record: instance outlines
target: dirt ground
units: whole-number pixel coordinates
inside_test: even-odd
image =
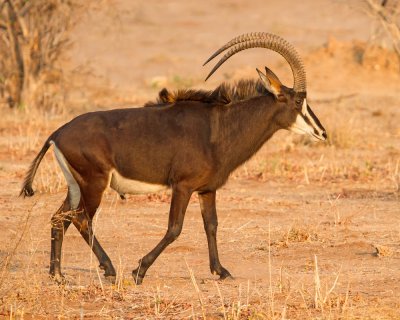
[[[0,319],[85,318],[146,319],[150,318],[259,319],[400,319],[400,139],[400,93],[399,60],[382,42],[370,42],[370,36],[377,24],[361,11],[358,1],[332,1],[326,0],[282,1],[133,1],[102,1],[88,12],[72,33],[74,44],[66,56],[64,66],[70,78],[68,85],[68,105],[54,110],[11,110],[1,105],[0,133]],[[114,286],[105,280],[91,251],[77,231],[71,227],[65,236],[62,267],[68,282],[65,286],[57,286],[48,276],[50,249],[50,218],[63,201],[66,193],[65,181],[50,151],[46,156],[35,179],[36,196],[24,199],[18,196],[25,172],[47,137],[53,130],[82,112],[119,107],[138,106],[155,97],[161,88],[213,88],[221,82],[256,76],[255,68],[267,65],[290,87],[292,82],[290,69],[278,55],[259,49],[237,55],[222,67],[207,83],[203,81],[211,66],[201,67],[206,58],[220,46],[236,35],[252,31],[264,31],[278,34],[292,42],[304,58],[308,77],[308,94],[311,106],[327,130],[329,142],[312,144],[307,138],[287,132],[279,132],[248,162],[233,173],[231,179],[218,193],[217,207],[219,219],[218,240],[221,262],[235,277],[221,282],[209,272],[207,246],[197,195],[193,195],[186,215],[183,233],[156,261],[139,287],[134,284],[131,274],[139,259],[156,245],[166,231],[170,193],[128,196],[124,202],[111,190],[106,193],[95,219],[95,233],[117,268],[117,281]]]

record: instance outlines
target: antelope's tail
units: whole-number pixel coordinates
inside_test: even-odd
[[[37,170],[41,161],[49,148],[51,144],[50,142],[52,137],[52,134],[47,140],[40,151],[35,158],[31,164],[27,173],[24,180],[22,189],[21,190],[19,196],[23,195],[25,198],[26,196],[30,197],[34,195],[34,192],[32,188],[32,184]]]

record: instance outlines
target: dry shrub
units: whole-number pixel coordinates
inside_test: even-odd
[[[362,2],[366,5],[364,9],[367,14],[377,21],[378,24],[374,30],[371,35],[371,42],[384,42],[386,38],[390,41],[392,46],[394,50],[397,54],[400,60],[400,27],[399,23],[400,13],[400,2],[395,0],[365,0]]]
[[[61,107],[65,98],[64,96],[63,83],[64,76],[62,71],[58,66],[62,54],[69,46],[68,32],[77,19],[80,6],[76,0],[37,0],[33,1],[17,0],[5,0],[0,5],[0,98],[8,103],[9,107],[36,107],[40,106],[44,108],[53,107]]]
[[[368,69],[380,70],[382,69],[387,70],[391,70],[396,72],[400,70],[400,61],[395,51],[389,50],[381,45],[373,44],[369,44],[362,42],[354,41],[352,50],[353,52],[354,60],[359,63],[364,67]]]
[[[354,147],[356,144],[356,138],[354,132],[353,126],[348,123],[344,123],[346,124],[338,124],[329,129],[328,142],[328,144],[335,147],[336,148],[344,149],[348,149]]]
[[[370,70],[385,70],[394,72],[398,72],[400,69],[400,61],[396,52],[389,48],[388,48],[381,44],[372,43],[358,40],[354,40],[350,42],[342,42],[333,37],[330,37],[325,45],[312,53],[308,60],[322,59],[324,57],[328,57],[336,60],[340,60],[349,65],[357,65]]]
[[[377,70],[382,69],[390,69],[399,72],[400,68],[400,2],[396,0],[364,0],[355,2],[349,5],[355,10],[360,11],[370,17],[372,26],[368,42],[353,41],[350,49],[347,44],[347,52],[352,52],[354,61],[360,64],[364,67]],[[327,49],[332,52],[333,51],[337,52],[339,46],[344,47],[337,41],[333,39],[328,42]]]

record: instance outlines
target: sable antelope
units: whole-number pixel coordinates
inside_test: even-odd
[[[245,49],[259,47],[270,49],[282,55],[290,65],[294,79],[293,89],[283,85],[275,74],[265,67],[266,74],[257,69],[259,80],[240,81],[235,85],[223,84],[212,91],[182,90],[172,93],[162,89],[157,102],[148,103],[146,107],[93,112],[80,115],[51,134],[32,163],[25,179],[21,193],[26,196],[33,196],[32,183],[39,164],[48,149],[52,144],[57,159],[67,181],[68,191],[66,199],[51,220],[51,247],[50,274],[58,281],[62,280],[61,267],[61,250],[64,234],[72,222],[92,249],[107,277],[114,280],[116,273],[111,261],[92,232],[92,220],[101,201],[103,193],[108,186],[120,193],[154,192],[162,188],[172,188],[172,195],[167,232],[164,237],[149,253],[139,260],[139,265],[132,273],[136,283],[141,283],[148,269],[163,250],[177,238],[181,231],[186,209],[192,193],[198,192],[208,245],[211,272],[223,279],[231,275],[219,261],[216,239],[217,227],[216,192],[227,180],[232,171],[247,160],[279,129],[286,129],[308,135],[320,140],[326,140],[326,131],[308,105],[306,99],[306,75],[302,61],[293,46],[278,36],[266,33],[251,33],[234,38],[214,54],[206,63],[225,50],[229,49],[207,77],[211,76],[229,57]]]

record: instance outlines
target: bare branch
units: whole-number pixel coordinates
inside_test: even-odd
[[[15,82],[14,91],[11,97],[13,103],[20,104],[23,87],[24,79],[25,75],[24,68],[23,56],[21,51],[21,47],[18,40],[17,29],[16,23],[17,19],[15,9],[11,1],[7,0],[7,29],[10,41],[10,47],[11,55],[13,62],[14,66],[17,71],[17,75],[13,77]]]
[[[7,36],[7,33],[1,33],[1,38],[5,44],[7,48],[11,45],[10,44],[9,40]]]
[[[0,13],[2,11],[5,6],[6,2],[6,0],[4,0],[0,5]]]
[[[22,33],[22,34],[25,39],[28,35],[28,30],[22,16],[19,15],[18,10],[15,6],[12,0],[6,0],[6,1],[11,9],[12,9],[14,16],[14,18],[18,24],[19,29]]]
[[[373,16],[378,19],[383,28],[386,32],[391,40],[394,49],[400,58],[400,29],[399,25],[397,25],[395,20],[400,8],[399,4],[396,2],[389,6],[392,2],[385,1],[381,3],[374,0],[364,0],[367,5],[369,9],[368,12]]]
[[[30,0],[29,2],[25,2],[23,6],[20,9],[18,13],[18,14],[20,17],[24,17],[29,11],[32,7],[32,3]]]
[[[4,4],[3,7],[0,8],[0,24],[4,24],[4,25],[6,24],[6,20],[2,12],[3,10]],[[5,2],[4,3],[5,5]]]

